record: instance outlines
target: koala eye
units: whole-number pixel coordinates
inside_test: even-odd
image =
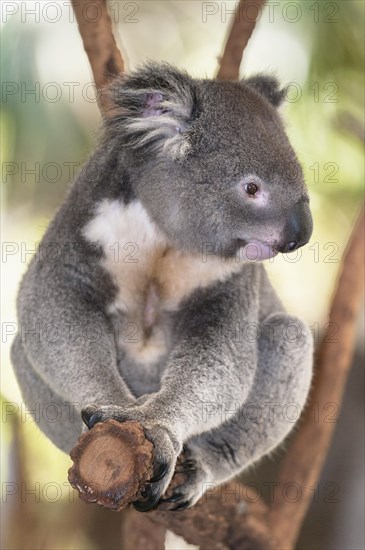
[[[257,193],[258,189],[258,185],[252,182],[248,182],[245,186],[245,190],[248,195],[253,196]]]

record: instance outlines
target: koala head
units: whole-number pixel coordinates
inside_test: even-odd
[[[307,243],[312,233],[312,223],[307,194],[300,165],[286,135],[277,108],[285,95],[275,78],[261,75],[238,82],[226,82],[193,79],[188,75],[166,64],[150,64],[133,73],[120,78],[111,89],[114,108],[106,120],[106,136],[112,138],[119,146],[127,167],[134,191],[151,217],[172,243],[185,250],[200,251],[207,246],[217,254],[235,257],[242,251],[251,259],[265,259],[279,252],[290,252]]]

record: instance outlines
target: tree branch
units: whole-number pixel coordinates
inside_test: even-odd
[[[150,525],[150,531],[162,526],[182,537],[186,542],[199,546],[200,550],[272,550],[277,547],[269,528],[267,520],[268,509],[264,503],[257,499],[257,494],[237,481],[233,481],[205,495],[192,509],[178,512],[163,511],[160,507],[143,519]],[[129,546],[131,538],[136,531],[136,527],[140,521],[140,514],[133,510],[128,515],[124,526],[125,546],[126,550],[140,548],[145,548],[140,540],[133,540],[134,546]],[[161,546],[151,547],[151,550],[161,550]]]
[[[300,422],[300,427],[282,464],[279,480],[278,495],[284,495],[279,486],[284,487],[289,483],[295,482],[301,488],[302,496],[297,503],[292,503],[286,498],[276,499],[270,510],[269,521],[281,544],[280,548],[291,548],[295,542],[313,494],[313,485],[319,478],[329,447],[338,416],[348,373],[351,366],[359,310],[363,301],[364,285],[364,241],[365,219],[363,206],[342,260],[342,267],[330,310],[328,327],[316,355],[316,366],[314,380],[309,402]],[[336,418],[328,421],[334,408],[336,412]],[[338,329],[337,336],[333,337],[333,326]],[[315,410],[319,412],[319,418],[315,418]]]
[[[216,76],[217,80],[237,80],[239,77],[239,71],[244,50],[251,36],[266,0],[240,0],[240,2],[229,31],[224,51],[220,61],[220,67]]]
[[[70,453],[73,464],[68,473],[68,478],[71,485],[78,490],[80,498],[86,502],[91,503],[95,502],[107,508],[118,511],[138,498],[147,481],[152,477],[153,444],[146,439],[143,428],[139,422],[130,422],[119,423],[114,420],[110,420],[97,425],[91,430],[81,435],[76,446]]]
[[[114,38],[112,27],[112,22],[108,13],[106,0],[71,0],[73,8],[75,14],[83,44],[89,60],[97,90],[99,92],[98,99],[99,107],[103,115],[109,107],[107,96],[102,93],[105,86],[116,76],[124,71],[124,60]]]

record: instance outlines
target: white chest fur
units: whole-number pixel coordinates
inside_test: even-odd
[[[177,250],[169,242],[149,216],[139,200],[126,205],[116,200],[103,200],[96,208],[94,218],[83,228],[83,235],[89,241],[101,245],[104,253],[102,264],[112,278],[118,290],[114,303],[109,306],[109,313],[118,311],[126,315],[129,321],[136,324],[140,336],[138,345],[126,346],[132,357],[140,362],[153,362],[166,351],[166,345],[162,329],[159,325],[159,312],[176,310],[183,299],[187,297],[198,287],[204,287],[218,280],[222,280],[241,267],[238,262],[224,262],[218,257],[210,257],[204,262],[201,254]]]

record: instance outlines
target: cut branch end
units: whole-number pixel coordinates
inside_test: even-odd
[[[113,420],[98,424],[80,437],[77,444],[70,455],[74,463],[69,470],[69,482],[79,493],[80,498],[88,503],[96,503],[113,510],[118,511],[131,502],[137,499],[146,482],[152,475],[152,467],[153,445],[145,436],[143,428],[139,422],[132,421],[121,423]]]

